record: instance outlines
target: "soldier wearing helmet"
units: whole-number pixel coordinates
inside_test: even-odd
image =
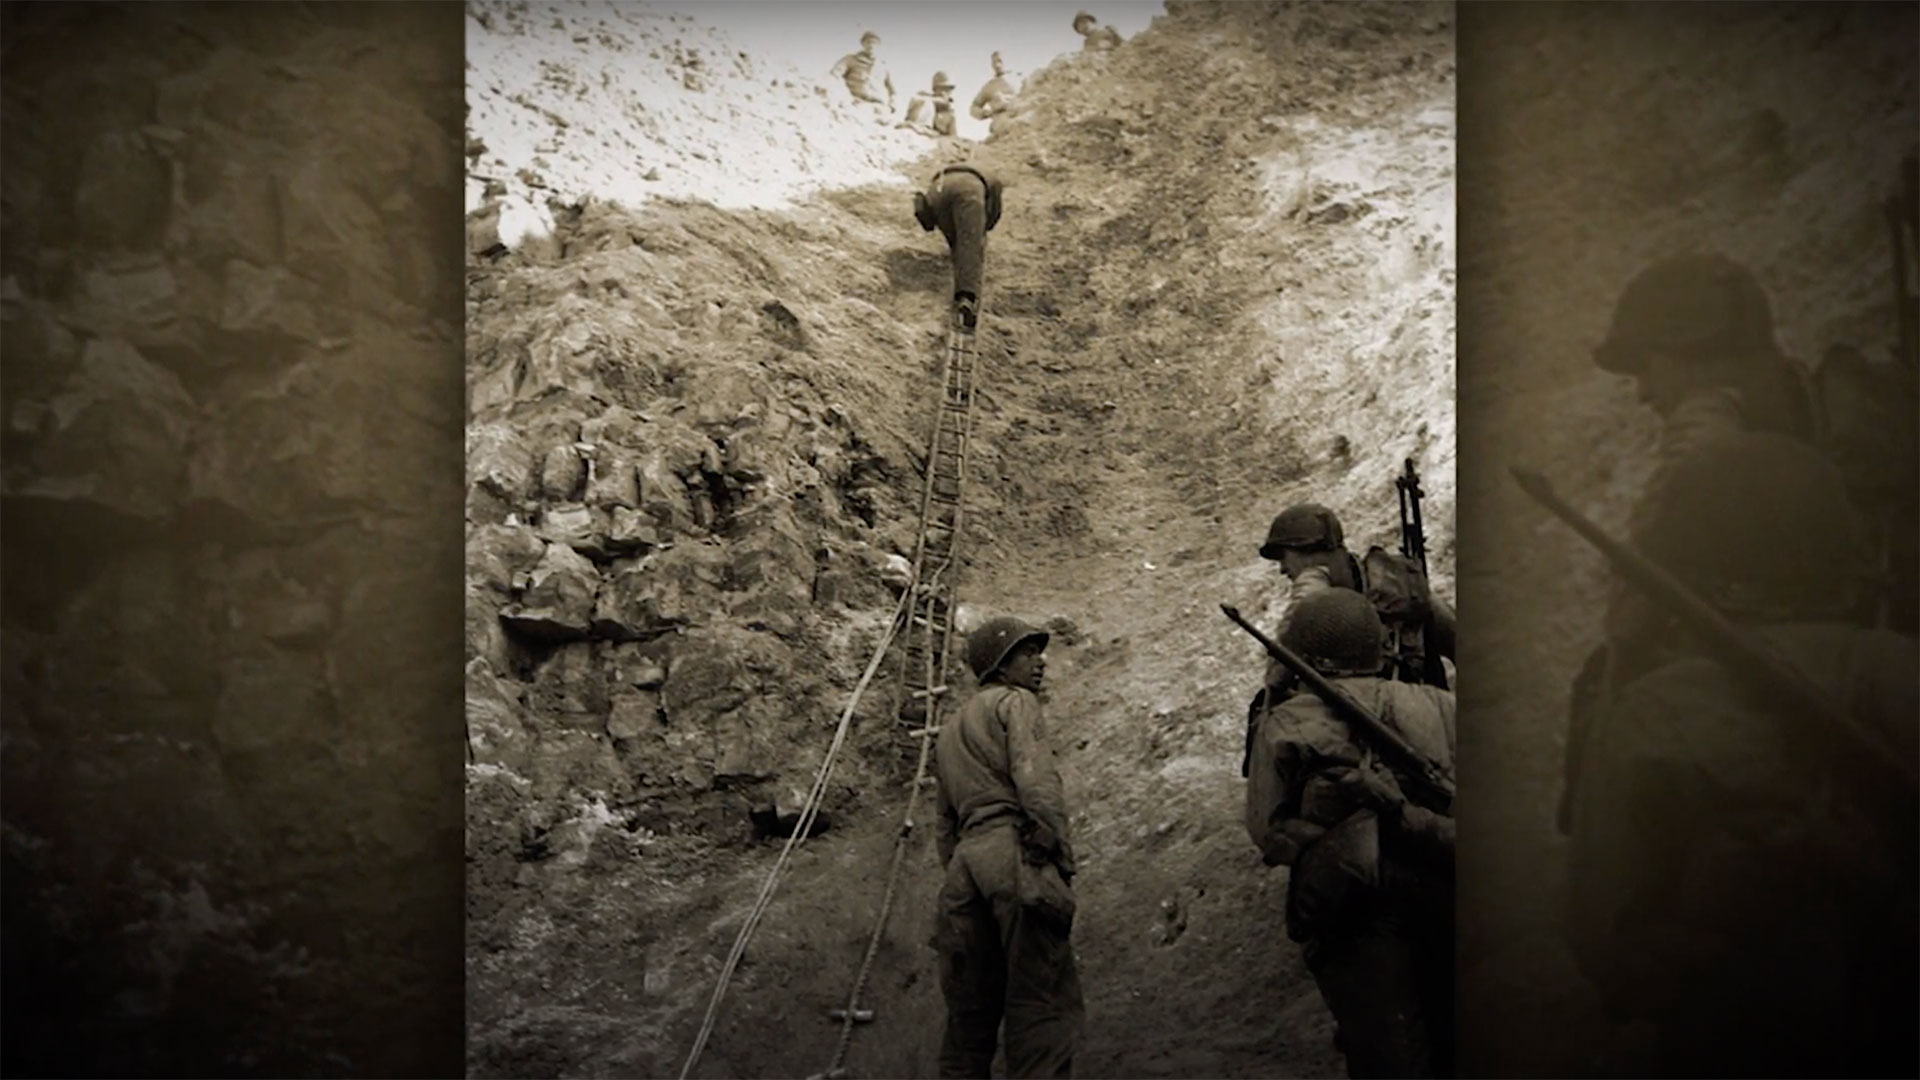
[[[1274,518],[1259,555],[1278,564],[1290,581],[1288,607],[1280,632],[1305,598],[1334,587],[1354,590],[1371,598],[1388,629],[1387,676],[1401,681],[1422,682],[1446,689],[1447,679],[1441,658],[1454,658],[1454,615],[1450,607],[1430,594],[1418,563],[1375,546],[1362,561],[1345,547],[1343,530],[1337,514],[1323,505],[1308,502],[1289,506]],[[1253,704],[1250,716],[1264,707],[1265,697],[1291,692],[1291,674],[1275,661],[1268,666],[1266,688]]]
[[[874,47],[880,42],[879,36],[871,31],[862,34],[860,50],[843,57],[830,69],[830,76],[843,79],[851,95],[857,100],[885,106],[889,115],[894,111],[896,92],[889,72],[876,56]],[[885,98],[880,97],[872,86],[876,82],[885,88]]]
[[[1920,981],[1914,791],[1874,782],[1832,729],[1801,715],[1717,660],[1691,635],[1656,617],[1640,670],[1596,706],[1582,730],[1567,800],[1570,900],[1566,930],[1574,957],[1617,1015],[1657,1031],[1649,1075],[1920,1075],[1913,1029]],[[1860,593],[1859,552],[1866,538],[1837,468],[1806,443],[1773,433],[1737,433],[1676,463],[1643,513],[1635,547],[1766,647],[1777,663],[1821,687],[1832,702],[1910,757],[1920,751],[1920,661],[1913,638],[1849,623]]]
[[[983,86],[970,105],[970,115],[977,120],[992,120],[1011,111],[1016,103],[1016,89],[1006,73],[1005,65],[999,52],[994,52],[990,58],[994,77]]]
[[[1117,47],[1124,41],[1113,27],[1099,25],[1092,14],[1083,10],[1076,13],[1072,24],[1075,31],[1083,37],[1083,51],[1109,50]]]
[[[1776,343],[1769,299],[1751,271],[1719,253],[1696,253],[1658,260],[1627,282],[1615,306],[1607,336],[1594,352],[1595,364],[1603,370],[1635,378],[1640,401],[1661,417],[1662,431],[1654,473],[1633,514],[1630,530],[1637,537],[1644,525],[1646,508],[1658,500],[1667,476],[1684,460],[1748,431],[1774,432],[1805,440],[1811,436],[1812,415],[1805,380]],[[1566,775],[1576,772],[1581,729],[1601,700],[1646,667],[1650,657],[1639,645],[1654,636],[1658,620],[1638,593],[1619,580],[1611,587],[1603,622],[1603,641],[1588,658],[1572,689]],[[1565,829],[1567,808],[1563,800],[1558,821]]]
[[[943,70],[934,74],[930,90],[916,93],[908,105],[905,117],[900,125],[932,136],[952,136],[955,131],[952,96],[955,85]]]
[[[1446,1076],[1453,1059],[1453,820],[1406,801],[1401,777],[1316,694],[1302,692],[1264,710],[1257,720],[1250,752],[1244,824],[1267,864],[1290,866],[1285,916],[1288,936],[1303,945],[1305,961],[1338,1025],[1336,1040],[1347,1057],[1349,1076]],[[1455,708],[1452,694],[1435,687],[1383,678],[1385,628],[1369,598],[1345,586],[1328,586],[1303,598],[1287,622],[1281,641],[1445,772],[1454,771]]]
[[[967,661],[980,686],[963,707],[942,723],[935,746],[939,825],[936,842],[946,873],[939,897],[934,940],[948,1015],[938,1063],[941,1077],[990,1076],[1000,1028],[1005,1027],[1006,1074],[1010,1077],[1069,1077],[1083,1019],[1082,995],[1070,939],[1075,902],[1070,883],[1075,871],[1064,792],[1037,698],[1044,676],[1047,633],[1009,616],[988,620],[967,638]]]

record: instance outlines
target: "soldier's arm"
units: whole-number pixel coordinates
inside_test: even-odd
[[[950,862],[958,841],[959,825],[957,811],[951,800],[944,784],[937,784],[937,803],[936,848],[943,867]]]
[[[989,119],[987,108],[989,101],[991,84],[983,87],[970,104],[970,115],[976,119]]]
[[[1291,818],[1288,808],[1297,802],[1295,757],[1292,747],[1280,738],[1272,721],[1261,721],[1253,730],[1250,745],[1244,822],[1250,838],[1259,850],[1266,865],[1291,865],[1310,838],[1297,835],[1288,829]]]
[[[1458,662],[1455,652],[1457,620],[1455,611],[1442,599],[1434,595],[1430,600],[1431,613],[1426,632],[1426,644],[1436,655]]]
[[[1068,816],[1063,787],[1053,752],[1046,739],[1037,697],[1028,690],[1015,690],[1004,698],[998,710],[1006,727],[1009,770],[1016,793],[1026,814],[1051,834],[1068,866],[1072,865]]]
[[[848,71],[850,60],[853,58],[849,55],[843,57],[834,64],[829,72],[830,77],[837,78],[844,78]]]
[[[1400,803],[1394,827],[1397,833],[1412,846],[1422,850],[1431,856],[1451,861],[1455,851],[1455,822],[1451,816],[1442,815],[1408,803]]]

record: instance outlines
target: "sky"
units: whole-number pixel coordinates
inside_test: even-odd
[[[956,85],[954,93],[959,135],[977,140],[987,135],[987,123],[973,120],[965,111],[980,88],[992,75],[990,56],[997,49],[1016,83],[1062,53],[1078,51],[1082,41],[1071,26],[1075,13],[1081,9],[1130,38],[1166,10],[1159,0],[1032,0],[1028,2],[921,2],[832,0],[826,2],[745,0],[642,4],[641,6],[689,14],[700,23],[716,27],[751,56],[787,62],[823,78],[839,57],[858,50],[861,33],[870,29],[882,37],[875,52],[892,72],[899,116],[914,92],[928,87],[935,71],[944,71]]]

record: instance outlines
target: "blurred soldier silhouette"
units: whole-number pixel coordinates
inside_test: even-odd
[[[1099,25],[1091,14],[1083,10],[1076,14],[1073,21],[1073,29],[1083,37],[1083,51],[1111,50],[1124,43],[1121,35],[1112,27]]]
[[[1914,638],[1857,625],[1866,536],[1838,468],[1807,443],[1778,433],[1735,432],[1675,462],[1641,512],[1635,547],[1765,649],[1768,668],[1811,682],[1841,712],[1891,750],[1868,755],[1843,722],[1812,714],[1750,672],[1738,671],[1674,618],[1648,618],[1632,675],[1594,704],[1583,727],[1563,819],[1569,836],[1568,944],[1618,1020],[1650,1023],[1658,1033],[1654,1076],[1912,1076],[1920,1074],[1915,1022],[1920,1016],[1920,906],[1916,906],[1916,797],[1911,778],[1884,764],[1920,754],[1920,658]]]
[[[1603,370],[1635,378],[1639,399],[1660,417],[1662,426],[1656,470],[1634,511],[1631,531],[1638,535],[1648,507],[1658,501],[1668,473],[1691,456],[1746,431],[1773,432],[1804,440],[1813,437],[1813,414],[1805,379],[1775,340],[1770,301],[1750,270],[1721,254],[1688,254],[1654,262],[1628,282],[1615,306],[1607,338],[1594,352],[1595,363]],[[1612,691],[1642,670],[1651,657],[1642,646],[1661,619],[1645,598],[1616,578],[1609,593],[1602,643],[1589,657],[1572,688],[1564,791],[1558,820],[1563,831],[1586,720]]]

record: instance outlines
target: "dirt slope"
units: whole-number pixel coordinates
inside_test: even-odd
[[[1278,506],[1309,494],[1342,508],[1358,544],[1394,537],[1392,471],[1411,454],[1427,473],[1432,557],[1442,594],[1452,592],[1452,42],[1449,6],[1181,5],[1113,56],[1066,58],[1026,84],[1034,109],[979,152],[1008,178],[1006,215],[990,241],[980,403],[961,597],[978,611],[1011,610],[1056,626],[1047,707],[1059,734],[1084,864],[1077,940],[1089,1004],[1083,1075],[1301,1076],[1337,1073],[1328,1017],[1278,924],[1284,874],[1262,869],[1239,824],[1241,725],[1257,657],[1214,606],[1223,599],[1270,618],[1278,576],[1252,552]],[[677,1074],[728,949],[778,846],[752,837],[747,810],[807,783],[895,599],[879,574],[887,554],[911,553],[919,459],[934,407],[947,257],[907,213],[920,162],[889,182],[822,191],[780,208],[733,209],[659,198],[636,210],[589,199],[558,211],[553,242],[473,259],[469,283],[469,1048],[475,1074]],[[808,1075],[827,1065],[840,1030],[823,1015],[846,995],[879,902],[914,750],[895,722],[887,671],[863,701],[826,802],[834,828],[802,846],[731,988],[697,1075]],[[926,938],[938,868],[920,829],[866,996],[879,1018],[853,1036],[853,1075],[929,1074],[942,1013]]]

